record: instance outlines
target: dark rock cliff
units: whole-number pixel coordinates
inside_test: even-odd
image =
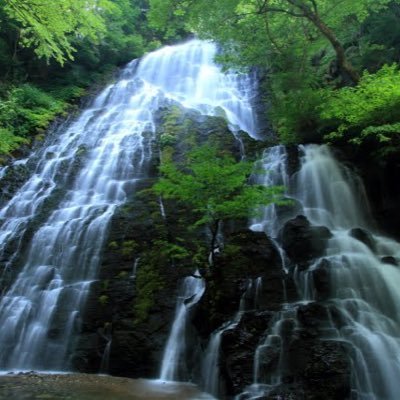
[[[174,318],[177,290],[182,279],[193,271],[194,265],[193,257],[200,252],[207,254],[204,244],[204,231],[187,231],[193,217],[191,210],[177,208],[173,202],[168,201],[162,202],[150,189],[157,178],[160,157],[167,153],[171,154],[177,163],[181,162],[188,150],[207,141],[223,147],[239,158],[241,154],[242,145],[228,130],[225,120],[219,117],[205,117],[195,112],[184,110],[175,104],[160,111],[158,118],[159,129],[152,145],[152,159],[149,165],[147,178],[142,180],[132,192],[132,196],[116,213],[112,218],[107,245],[103,252],[99,281],[93,284],[91,293],[71,362],[73,368],[83,372],[99,372],[108,343],[107,372],[116,375],[134,377],[158,377],[163,350]],[[181,256],[171,251],[180,248],[188,249],[188,255]],[[234,292],[230,297],[235,304],[236,298]]]
[[[312,275],[318,301],[289,307],[300,299],[295,286],[295,267],[307,270],[324,251],[331,232],[325,227],[313,226],[304,216],[296,215],[296,204],[287,214],[295,214],[283,227],[278,238],[288,256],[287,273],[283,270],[281,256],[274,242],[263,234],[250,231],[242,221],[233,221],[224,227],[224,245],[207,280],[206,292],[191,314],[190,324],[192,349],[196,349],[190,363],[193,373],[191,377],[195,382],[199,367],[198,350],[205,350],[212,332],[232,320],[242,306],[241,320],[224,331],[221,340],[219,370],[221,386],[221,398],[232,398],[253,383],[255,351],[276,328],[277,321],[283,321],[279,328],[282,341],[266,347],[259,361],[261,375],[269,380],[279,366],[282,380],[275,390],[258,399],[350,400],[351,365],[348,348],[343,343],[321,339],[328,317],[329,278],[327,260],[323,259],[313,267]],[[160,111],[158,118],[160,127],[154,140],[150,136],[153,157],[149,163],[147,176],[134,187],[128,200],[113,216],[106,245],[103,251],[99,278],[92,286],[85,313],[82,318],[71,360],[71,368],[83,372],[105,372],[120,376],[158,378],[163,350],[173,321],[178,287],[183,278],[192,272],[199,258],[204,262],[204,231],[187,230],[194,218],[191,210],[179,208],[172,202],[163,203],[149,190],[157,179],[160,160],[167,151],[178,163],[192,147],[209,141],[217,143],[239,159],[243,146],[247,157],[259,155],[264,144],[239,135],[241,142],[230,133],[223,118],[207,117],[172,105]],[[372,166],[359,160],[375,216],[390,233],[399,236],[400,214],[397,207],[400,196],[397,181],[399,165],[393,160],[382,168]],[[23,184],[27,169],[22,165],[11,170],[3,181],[2,201],[7,201],[16,189]],[[298,167],[297,150],[291,147],[289,169],[292,175]],[[352,236],[370,245],[368,233],[355,229]],[[63,324],[56,319],[53,331],[48,335],[56,334]],[[49,202],[40,213],[43,219],[52,207]],[[55,193],[49,201],[57,202],[62,193]],[[255,283],[258,278],[262,282],[255,293]],[[175,253],[180,248],[187,249],[188,253]],[[75,162],[85,155],[83,148]],[[34,229],[34,225],[26,232],[27,238]],[[25,249],[18,256],[22,263]],[[7,255],[14,256],[11,247]]]

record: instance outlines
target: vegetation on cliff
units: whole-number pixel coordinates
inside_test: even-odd
[[[84,94],[87,87],[100,79],[108,71],[160,44],[159,38],[169,41],[179,39],[193,32],[201,37],[218,41],[222,49],[219,59],[228,67],[258,68],[266,73],[263,83],[269,106],[269,118],[282,143],[345,140],[357,145],[365,143],[371,148],[378,148],[380,156],[398,151],[399,117],[392,111],[400,106],[395,87],[389,83],[395,76],[400,56],[400,34],[397,28],[400,21],[400,0],[345,0],[334,2],[323,0],[225,0],[220,2],[156,0],[115,0],[87,1],[87,7],[83,7],[75,0],[63,0],[58,2],[5,0],[0,7],[0,153],[10,153],[23,143],[27,143],[78,98]],[[368,121],[348,122],[359,118],[358,111],[350,106],[344,118],[341,102],[351,95],[363,104],[369,103],[367,93],[371,93],[384,81],[384,87],[375,98],[384,96],[386,103],[378,105],[379,111],[368,112]]]
[[[242,160],[238,162],[230,155],[214,146],[206,144],[189,151],[184,162],[177,166],[171,158],[164,160],[160,167],[161,177],[154,187],[155,192],[168,199],[174,199],[183,204],[190,207],[198,217],[194,225],[195,227],[204,225],[210,230],[210,253],[212,258],[217,242],[217,236],[220,231],[220,226],[223,221],[246,217],[257,212],[257,207],[279,201],[282,195],[282,190],[278,187],[266,187],[262,185],[251,184],[247,182],[253,170],[253,163]]]
[[[281,142],[291,143],[323,141],[327,134],[330,141],[343,137],[359,144],[366,142],[376,148],[385,148],[380,154],[386,153],[389,141],[392,150],[397,148],[400,119],[391,112],[400,106],[395,87],[386,85],[374,98],[384,96],[386,100],[371,115],[368,122],[352,123],[350,136],[344,135],[350,128],[349,123],[343,124],[343,108],[339,102],[353,93],[363,105],[368,101],[366,92],[372,93],[380,82],[389,82],[395,74],[400,57],[400,34],[398,28],[400,20],[400,2],[396,0],[356,0],[329,1],[323,0],[227,0],[218,2],[196,1],[151,0],[150,23],[168,37],[173,33],[173,29],[194,31],[203,38],[216,40],[221,46],[222,52],[219,58],[227,66],[251,68],[256,67],[267,72],[264,85],[270,105],[269,116]],[[359,118],[358,111],[354,108],[345,111],[347,121]],[[356,86],[355,91],[349,90],[346,86]],[[328,135],[338,131],[341,135]]]
[[[146,50],[160,46],[156,35],[147,27],[145,15],[147,1],[117,0],[85,1],[85,8],[79,0],[65,0],[53,2],[46,0],[6,0],[0,4],[0,154],[9,153],[16,149],[23,143],[28,143],[52,121],[66,110],[84,94],[89,86],[96,84],[102,85],[116,67],[142,55]]]

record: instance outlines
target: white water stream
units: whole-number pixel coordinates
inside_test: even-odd
[[[265,185],[288,182],[288,195],[299,202],[295,214],[280,216],[274,207],[269,207],[265,212],[266,218],[253,222],[253,228],[275,234],[285,221],[297,214],[303,214],[315,225],[327,226],[334,236],[328,242],[325,256],[318,260],[305,271],[296,270],[295,276],[301,302],[286,304],[280,316],[267,333],[266,338],[256,351],[255,360],[254,384],[237,399],[251,399],[271,390],[282,382],[281,377],[284,372],[285,338],[280,332],[279,326],[291,320],[294,327],[298,322],[295,314],[299,303],[317,301],[317,292],[314,286],[313,271],[320,267],[322,261],[328,268],[331,285],[329,299],[324,302],[331,314],[330,322],[322,338],[347,342],[352,348],[351,355],[353,368],[352,375],[352,388],[355,396],[360,400],[398,400],[398,384],[400,377],[400,268],[385,261],[384,257],[391,257],[399,263],[400,257],[400,244],[376,233],[370,228],[372,220],[362,184],[354,174],[335,160],[327,146],[312,146],[300,147],[301,163],[299,172],[290,178],[282,176],[282,171],[287,171],[285,151],[282,147],[273,148],[266,152],[264,164],[266,170],[272,170],[272,174],[266,180]],[[268,374],[261,374],[262,353],[270,347],[280,349],[280,360],[277,369]],[[359,227],[369,230],[372,247],[355,238],[351,230]]]
[[[57,132],[48,147],[35,154],[39,161],[29,179],[0,211],[0,258],[8,258],[7,268],[24,244],[20,242],[27,237],[30,241],[24,263],[14,283],[0,300],[0,369],[68,369],[70,356],[90,286],[97,277],[101,249],[107,239],[108,225],[115,210],[134,194],[137,182],[146,176],[147,164],[152,155],[152,142],[155,130],[153,112],[170,99],[209,115],[226,115],[233,131],[241,129],[256,137],[256,121],[250,104],[254,88],[250,77],[231,73],[224,76],[212,60],[217,50],[213,44],[193,40],[181,45],[166,47],[128,65],[116,83],[107,87],[77,119]],[[352,173],[337,162],[327,147],[308,146],[301,149],[302,155],[300,172],[290,180],[286,173],[286,157],[283,147],[270,149],[264,161],[265,169],[273,171],[266,179],[265,184],[288,184],[288,195],[298,201],[301,211],[313,224],[327,226],[332,232],[324,258],[328,264],[331,284],[330,297],[326,304],[331,313],[331,322],[325,338],[345,341],[351,345],[354,369],[352,385],[360,400],[397,400],[400,374],[400,268],[381,260],[389,256],[400,261],[400,244],[374,232],[370,226],[368,207],[360,182]],[[284,341],[279,331],[284,319],[296,325],[296,303],[285,308],[256,352],[254,396],[258,395],[258,385],[279,385],[281,369],[285,368]],[[183,299],[193,296],[192,304],[201,296],[200,278],[183,288],[182,299],[177,302],[176,318],[166,348],[161,375],[163,379],[177,379],[177,366],[184,355],[183,333],[188,308]],[[276,346],[278,341],[281,351],[279,368],[268,377],[263,377],[258,368],[265,346]],[[266,210],[264,219],[252,222],[254,228],[275,236],[289,214],[282,217],[272,205]],[[297,272],[297,285],[302,301],[316,301],[311,270],[318,268],[320,259],[307,270]],[[349,233],[351,229],[360,227],[370,230],[373,245],[372,249]],[[205,364],[218,368],[217,361],[207,355]],[[26,235],[33,223],[38,224],[32,235]],[[15,248],[11,256],[6,253],[8,248]],[[209,346],[215,349],[216,336]],[[0,179],[7,171],[1,169]]]
[[[48,146],[36,155],[39,159],[35,171],[10,201],[0,211],[0,258],[7,257],[7,249],[17,242],[14,254],[18,254],[24,234],[35,224],[31,237],[24,264],[13,284],[0,301],[0,369],[67,369],[76,334],[79,330],[81,316],[91,284],[97,277],[101,251],[107,238],[108,226],[114,211],[134,194],[137,182],[146,176],[147,165],[152,156],[152,143],[155,131],[153,113],[170,99],[209,115],[225,114],[233,131],[241,129],[256,137],[255,118],[250,104],[254,89],[249,76],[223,73],[213,61],[217,48],[210,43],[193,40],[180,45],[165,47],[127,66],[116,83],[108,86],[78,118],[66,127],[61,127]],[[34,222],[38,215],[42,218],[39,222]]]
[[[174,321],[171,330],[165,349],[161,367],[160,380],[172,381],[182,379],[183,376],[187,376],[188,372],[186,365],[187,356],[186,351],[186,338],[185,338],[187,318],[190,308],[199,301],[205,290],[205,284],[204,279],[192,277],[186,277],[183,282],[178,294]],[[195,275],[200,276],[197,270]]]

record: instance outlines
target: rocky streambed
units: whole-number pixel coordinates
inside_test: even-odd
[[[139,379],[137,380],[100,375],[80,374],[44,374],[32,372],[20,373],[8,374],[0,376],[0,400],[12,399],[19,400],[136,400],[149,399],[156,400],[160,399],[189,400],[210,400],[214,398],[199,391],[196,386],[188,383],[168,382]]]

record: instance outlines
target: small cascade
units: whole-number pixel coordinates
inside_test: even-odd
[[[112,341],[113,340],[109,339],[105,347],[103,355],[101,361],[100,368],[99,372],[102,374],[107,374],[109,371],[109,365],[110,353],[111,349]]]
[[[289,177],[287,171],[287,153],[284,146],[275,146],[265,151],[262,159],[257,167],[265,171],[265,174],[257,174],[257,179],[256,183],[265,186],[282,186],[289,189]],[[252,219],[250,223],[250,229],[257,231],[264,231],[267,235],[273,239],[277,237],[278,232],[281,227],[282,223],[280,216],[278,216],[278,207],[274,204],[272,204],[267,207],[265,207],[262,215]]]
[[[325,226],[331,229],[349,229],[357,227],[363,227],[368,228],[371,222],[366,194],[360,178],[347,168],[338,163],[327,146],[301,146],[301,166],[292,189],[293,197],[302,205],[303,213],[312,224]]]
[[[133,279],[136,278],[138,267],[139,267],[140,257],[136,257],[133,264],[132,273],[130,277],[131,278]]]
[[[371,218],[368,212],[368,205],[362,184],[357,176],[336,161],[328,147],[311,145],[301,147],[300,170],[290,179],[286,177],[272,180],[272,185],[279,181],[289,183],[288,194],[295,202],[296,214],[304,214],[313,225],[328,227],[332,234],[323,257],[317,258],[306,268],[295,265],[290,267],[300,297],[296,302],[284,305],[256,350],[254,368],[254,384],[245,390],[237,399],[252,399],[270,393],[281,384],[287,367],[285,356],[285,344],[295,336],[298,328],[297,313],[300,305],[317,302],[326,308],[329,318],[320,328],[321,340],[341,341],[351,346],[353,396],[360,400],[394,400],[398,398],[398,382],[400,376],[400,297],[398,289],[400,282],[400,271],[396,265],[400,258],[400,244],[373,232]],[[269,205],[264,215],[275,219],[253,222],[253,226],[275,236],[288,216]],[[285,159],[281,157],[282,147],[269,150],[264,157],[264,165],[269,170],[276,160],[275,171],[271,176],[280,176],[285,169]],[[322,299],[314,280],[315,272],[322,268],[329,275],[329,293],[324,293]],[[279,351],[275,367],[262,368],[264,360],[270,360],[272,351]]]
[[[313,223],[330,227],[334,235],[328,244],[325,257],[318,261],[307,271],[300,273],[304,277],[297,282],[300,290],[308,296],[310,300],[317,300],[316,291],[309,276],[314,268],[318,268],[321,263],[329,270],[331,286],[330,304],[331,322],[328,336],[351,343],[353,347],[352,357],[354,367],[353,388],[360,400],[395,400],[398,396],[398,387],[397,383],[400,378],[400,360],[397,356],[400,352],[400,296],[398,289],[400,282],[400,272],[398,268],[384,260],[398,261],[400,254],[400,243],[359,228],[368,228],[371,224],[365,195],[359,179],[337,164],[326,147],[313,147],[304,149],[303,166],[298,175],[298,188],[303,187],[304,182],[309,178],[317,189],[315,196],[305,193],[304,189],[298,191],[298,198],[306,201],[305,214]]]
[[[209,342],[205,351],[205,354],[202,365],[202,385],[203,390],[217,397],[220,391],[219,384],[220,380],[219,371],[219,355],[222,333],[231,326],[228,322],[227,327],[223,326],[211,335]]]
[[[162,198],[160,196],[158,200],[159,202],[161,216],[164,218],[162,219],[166,219],[166,214],[165,209]]]
[[[0,180],[4,177],[7,171],[8,167],[6,166],[2,167],[0,167]]]
[[[112,328],[111,324],[106,324],[103,328],[98,330],[98,332],[104,340],[106,344],[102,355],[99,371],[100,374],[108,374],[109,372],[109,365],[110,355],[112,343]]]
[[[262,277],[257,277],[255,283],[254,301],[254,305],[253,308],[255,309],[259,309],[259,301],[262,289],[263,284],[263,280]]]
[[[146,178],[149,163],[153,156],[155,133],[154,113],[162,106],[175,101],[206,115],[225,115],[233,131],[244,130],[257,137],[255,115],[251,107],[255,84],[250,76],[231,73],[223,74],[213,60],[217,50],[214,44],[197,40],[192,40],[177,46],[168,46],[149,54],[139,61],[133,61],[122,71],[118,80],[103,90],[78,118],[61,126],[27,162],[34,167],[31,176],[0,211],[0,260],[6,259],[5,268],[13,268],[14,256],[24,256],[24,260],[18,260],[19,274],[0,301],[0,369],[21,369],[64,370],[70,368],[70,359],[81,324],[81,318],[91,287],[97,278],[101,252],[107,239],[109,223],[116,210],[134,195],[139,181]]]
[[[254,280],[249,279],[246,286],[246,289],[242,295],[241,298],[238,312],[234,316],[232,320],[227,322],[215,331],[211,336],[204,354],[202,366],[202,389],[215,396],[218,396],[220,392],[219,382],[220,382],[219,366],[220,348],[222,336],[227,331],[235,328],[240,321],[242,316],[245,311],[249,310],[248,305],[248,299],[251,299],[252,306],[256,307],[258,300],[259,291],[262,284],[262,278],[258,278]]]
[[[262,393],[267,393],[272,389],[282,383],[282,379],[288,367],[288,362],[287,355],[290,342],[295,335],[298,324],[296,315],[296,311],[294,307],[289,307],[277,313],[274,319],[271,323],[271,327],[266,334],[266,336],[256,350],[254,360],[254,370],[253,375],[254,383],[241,394],[236,396],[236,400],[259,398]],[[272,366],[270,360],[274,360]],[[268,364],[265,360],[269,360]]]
[[[176,306],[175,317],[165,349],[161,367],[160,379],[165,381],[184,380],[188,374],[188,370],[185,364],[186,358],[186,353],[185,331],[188,314],[191,307],[199,301],[205,290],[205,283],[203,279],[189,276],[185,278],[179,291]],[[200,274],[197,270],[196,275]]]

